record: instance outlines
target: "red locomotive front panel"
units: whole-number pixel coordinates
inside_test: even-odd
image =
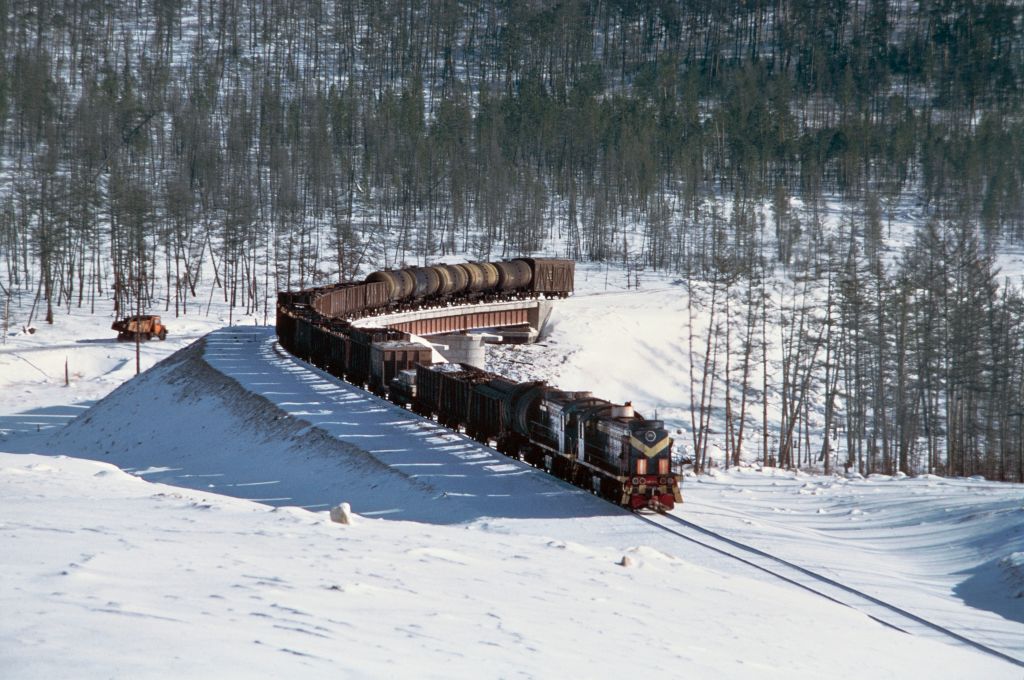
[[[623,485],[623,504],[635,510],[646,508],[658,511],[671,510],[677,502],[682,502],[678,476],[671,471],[672,441],[660,420],[645,420],[631,422],[631,429],[626,446],[628,453],[627,481]]]

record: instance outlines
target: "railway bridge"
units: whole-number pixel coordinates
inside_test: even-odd
[[[552,309],[550,301],[530,299],[433,308],[401,312],[360,319],[358,325],[384,326],[409,333],[424,336],[458,333],[481,329],[512,329],[496,331],[508,341],[532,342],[546,324]]]
[[[499,336],[504,343],[530,343],[535,341],[549,319],[552,309],[551,301],[531,299],[421,309],[363,318],[356,321],[357,325],[383,326],[419,336],[429,336],[434,345],[448,361],[483,367],[485,363],[484,338],[480,335],[464,334],[470,330],[494,329],[493,335]]]

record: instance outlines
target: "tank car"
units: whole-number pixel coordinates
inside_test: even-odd
[[[442,281],[439,273],[435,267],[420,267],[415,270],[414,277],[418,283],[414,294],[417,299],[434,297],[440,289]]]
[[[469,282],[468,274],[464,268],[458,265],[439,265],[438,268],[444,270],[447,278],[447,286],[442,288],[440,294],[446,298],[457,296],[462,294],[467,289]]]
[[[533,272],[528,262],[524,260],[512,260],[493,263],[498,271],[498,278],[497,285],[498,289],[504,292],[508,292],[520,290],[528,290],[532,282]]]
[[[288,298],[286,293],[280,300],[302,301],[316,306],[321,314],[353,319],[363,311],[377,310],[385,306],[403,308],[426,302],[440,301],[444,302],[510,298],[529,296],[566,297],[574,290],[574,261],[545,258],[519,258],[501,262],[474,262],[416,267],[379,271],[369,274],[362,285],[343,284],[330,288],[299,292],[291,295],[307,296]]]
[[[389,300],[393,303],[403,301],[411,297],[416,287],[416,281],[411,272],[405,269],[372,272],[366,278],[364,283],[381,283],[386,286]]]

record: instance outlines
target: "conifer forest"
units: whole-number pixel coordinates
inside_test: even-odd
[[[0,310],[7,324],[58,323],[63,309],[95,307],[98,298],[113,299],[117,315],[144,309],[171,316],[193,312],[214,292],[241,310],[272,316],[275,290],[333,283],[388,267],[429,263],[456,254],[487,260],[541,253],[619,268],[633,278],[653,271],[671,276],[709,324],[707,333],[688,332],[704,369],[691,377],[697,424],[723,419],[717,439],[737,462],[742,451],[777,465],[887,473],[963,475],[1024,482],[1024,282],[1000,272],[999,256],[1024,250],[1024,5],[1015,0],[550,0],[0,0]],[[770,400],[780,415],[772,437],[744,424]],[[821,412],[825,431],[810,444],[808,412]],[[698,468],[705,462],[707,437],[692,446]],[[35,318],[11,311],[14,299],[25,298]]]

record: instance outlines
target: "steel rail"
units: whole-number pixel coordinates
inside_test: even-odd
[[[658,520],[648,515],[635,514],[640,520],[683,539],[745,564],[826,599],[858,611],[886,626],[912,635],[914,628],[931,630],[955,641],[1024,668],[1024,661],[913,613],[869,594],[782,558],[736,540],[673,515],[665,514],[657,516]],[[661,523],[661,519],[675,522],[711,540],[702,540]],[[743,552],[747,555],[737,554],[723,547],[713,545],[712,540]],[[872,608],[882,609],[883,613],[865,611]],[[901,619],[905,621],[895,623],[892,618]],[[834,593],[822,592],[831,588]],[[780,573],[789,570],[791,574]]]

